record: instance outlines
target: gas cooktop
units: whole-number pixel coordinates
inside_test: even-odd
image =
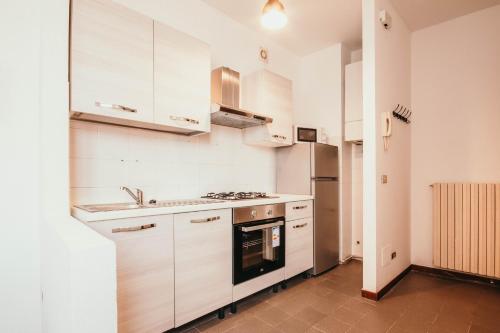
[[[263,199],[278,198],[275,196],[270,196],[263,192],[219,192],[221,193],[210,192],[201,198],[213,199],[224,200],[240,200],[259,199]]]

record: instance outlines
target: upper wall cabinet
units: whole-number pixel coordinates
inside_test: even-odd
[[[210,46],[199,40],[159,23],[154,22],[154,46],[155,114],[155,123],[205,132],[210,131],[210,90],[211,68]]]
[[[363,119],[362,96],[362,62],[356,62],[345,66],[345,141],[363,141],[363,124],[362,126]]]
[[[242,97],[243,107],[253,111],[261,115],[273,118],[273,122],[265,125],[248,128],[244,129],[244,138],[246,144],[274,147],[286,146],[293,144],[293,132],[292,81],[267,70],[261,70],[247,76],[243,79],[242,92]]]
[[[154,21],[147,17],[108,0],[72,0],[72,7],[70,63],[71,97],[71,118],[172,132],[187,135],[199,134],[210,131],[210,46],[190,36]]]
[[[71,111],[116,118],[153,122],[153,20],[108,0],[73,0],[72,5],[71,30],[71,66],[70,70],[71,82]]]

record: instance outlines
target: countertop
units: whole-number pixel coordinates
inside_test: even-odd
[[[307,200],[312,200],[314,196],[308,195],[274,194],[268,194],[271,196],[276,196],[276,198],[239,200],[233,201],[226,201],[206,204],[194,205],[187,205],[171,207],[145,208],[125,210],[101,212],[94,212],[92,213],[72,206],[71,212],[72,216],[83,222],[94,222],[119,219],[128,218],[171,214],[209,210],[224,209],[251,206],[271,204],[293,202]]]

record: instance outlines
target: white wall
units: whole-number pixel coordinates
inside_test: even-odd
[[[352,256],[359,258],[363,256],[363,145],[352,145],[352,204],[351,208],[352,212]]]
[[[295,85],[294,98],[295,98],[294,113],[294,119],[296,123],[303,126],[320,127],[324,128],[328,138],[328,143],[338,145],[342,142],[343,126],[341,120],[343,116],[342,99],[343,101],[342,78],[342,44],[336,44],[332,46],[303,57],[300,61],[298,69],[298,81]]]
[[[1,274],[0,297],[0,332],[41,332],[41,306],[39,210],[39,147],[36,143],[39,136],[39,110],[38,101],[39,95],[38,66],[40,50],[38,29],[40,20],[40,7],[37,0],[26,2],[10,2],[8,7],[3,5],[0,16],[0,39],[3,45],[0,54],[0,95],[2,102],[0,109],[0,150],[3,156],[1,166],[1,182],[0,200],[2,209],[0,241]]]
[[[299,63],[298,78],[294,91],[295,104],[294,109],[294,120],[298,125],[323,128],[328,138],[328,143],[339,147],[340,178],[341,196],[339,205],[341,218],[340,229],[340,254],[341,260],[348,258],[351,254],[351,186],[350,145],[343,142],[344,130],[344,84],[344,66],[350,59],[350,52],[343,44],[336,44],[332,46],[303,57]]]
[[[116,306],[116,299],[113,295],[114,275],[114,259],[106,256],[114,251],[114,246],[69,217],[68,194],[67,40],[68,0],[48,0],[43,2],[33,1],[20,3],[12,2],[2,7],[1,32],[6,51],[0,54],[2,106],[0,116],[0,150],[7,156],[2,163],[2,189],[0,193],[2,205],[2,228],[9,231],[2,233],[1,248],[2,278],[0,302],[1,315],[0,332],[112,332],[116,330],[116,311],[110,311]]]
[[[115,1],[142,13],[201,40],[211,45],[212,55],[212,67],[228,66],[238,71],[243,75],[265,67],[270,70],[290,79],[294,79],[299,58],[289,51],[232,19],[200,0],[165,1],[161,0],[146,0],[142,1],[128,0],[115,0]],[[258,60],[260,46],[268,48],[269,54],[269,61],[266,65]]]
[[[352,230],[352,234],[351,238],[352,242],[352,248],[351,252],[353,257],[361,258],[363,254],[363,177],[363,146],[352,144],[351,149],[352,156],[351,157],[352,162],[351,173],[352,184],[351,193],[351,210]],[[362,61],[362,49],[361,49],[351,51],[350,56],[350,63]]]
[[[363,289],[374,292],[378,291],[410,265],[410,143],[411,127],[393,118],[393,127],[388,151],[384,151],[382,138],[381,117],[382,112],[391,112],[399,103],[410,107],[410,47],[411,35],[406,25],[388,0],[363,0],[363,72],[364,156],[363,160],[364,192],[363,202],[364,206],[363,227],[364,246],[363,251],[364,268],[363,275]],[[385,8],[392,17],[392,28],[387,32],[378,21],[378,12]],[[388,184],[381,184],[380,179],[383,174],[388,175]],[[387,249],[385,256],[388,264],[383,266],[383,248]],[[390,260],[390,254],[394,251],[398,254],[394,260]]]
[[[145,199],[163,199],[196,198],[209,192],[236,191],[257,191],[276,192],[275,154],[273,149],[256,147],[243,144],[241,130],[222,126],[213,126],[211,134],[194,137],[188,137],[165,133],[76,121],[71,121],[71,198],[73,204],[131,201],[130,196],[124,191],[120,190],[120,186],[139,187],[145,192]]]
[[[436,182],[500,182],[500,155],[498,151],[500,115],[500,6],[496,6],[412,33],[412,98],[413,114],[411,147],[412,155],[412,197],[411,226],[412,242],[412,263],[427,266],[432,266],[432,196],[429,184]]]
[[[350,63],[359,62],[357,61],[362,61],[362,49],[359,49],[351,51],[350,56]]]

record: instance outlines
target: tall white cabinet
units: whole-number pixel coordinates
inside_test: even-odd
[[[273,122],[269,124],[244,129],[244,139],[246,144],[274,147],[286,146],[293,144],[293,132],[292,81],[279,75],[267,70],[261,70],[244,77],[242,85],[242,100],[243,108],[250,110],[255,113],[273,118]]]
[[[362,61],[346,65],[345,68],[345,141],[363,141],[363,118],[362,95]]]

